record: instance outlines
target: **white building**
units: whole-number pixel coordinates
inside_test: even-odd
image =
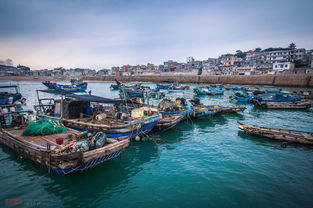
[[[195,61],[196,60],[192,57],[187,57],[187,63],[191,63]]]
[[[284,70],[290,70],[295,68],[295,64],[291,62],[283,62],[279,63],[274,63],[273,66],[273,70],[283,71]]]

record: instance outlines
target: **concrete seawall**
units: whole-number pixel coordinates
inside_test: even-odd
[[[83,79],[87,81],[103,81],[112,82],[116,79],[123,82],[139,81],[140,82],[167,82],[167,81],[183,83],[225,84],[244,85],[271,85],[275,86],[298,87],[313,87],[313,74],[290,74],[288,75],[256,75],[234,76],[210,76],[202,75],[204,76],[180,75],[176,75],[172,76],[166,75],[160,75],[138,76],[124,76],[88,77],[76,77]],[[58,79],[51,77],[34,77],[12,76],[5,76],[0,78],[0,80],[5,81],[65,81],[69,81],[71,78],[66,78]]]
[[[291,74],[289,75],[257,75],[235,76],[192,76],[188,75],[170,76],[159,76],[155,75],[145,76],[122,76],[114,77],[116,76],[98,77],[85,77],[84,80],[95,81],[113,81],[116,79],[123,82],[137,81],[144,82],[167,82],[169,81],[183,83],[196,83],[219,84],[225,84],[248,85],[266,85],[296,87],[313,87],[313,75],[303,74]]]

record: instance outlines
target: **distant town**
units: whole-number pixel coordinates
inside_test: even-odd
[[[28,67],[23,65],[13,66],[13,62],[10,58],[4,61],[0,61],[0,76],[19,76],[40,77],[42,76],[58,78],[71,77],[91,77],[114,76],[127,76],[168,74],[169,75],[173,75],[177,74],[186,75],[190,74],[195,75],[247,75],[270,74],[313,74],[313,50],[309,50],[302,48],[297,48],[295,44],[291,43],[288,47],[272,48],[260,49],[262,48],[255,48],[254,50],[244,51],[238,50],[233,54],[225,54],[221,55],[217,58],[209,58],[205,60],[197,60],[193,57],[187,57],[185,63],[180,63],[173,60],[165,61],[163,64],[157,65],[150,63],[143,65],[130,65],[116,66],[109,69],[102,69],[97,71],[93,69],[76,68],[66,69],[62,67],[51,69],[32,70]]]

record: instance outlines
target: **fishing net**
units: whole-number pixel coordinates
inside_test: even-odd
[[[28,124],[27,128],[23,131],[22,136],[42,136],[60,133],[66,133],[68,132],[67,128],[64,127],[63,123],[59,120],[51,118],[45,117],[44,117],[36,121],[32,122]]]

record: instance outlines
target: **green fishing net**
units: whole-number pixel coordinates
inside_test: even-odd
[[[45,117],[42,118],[36,121],[29,123],[26,129],[23,131],[22,136],[41,136],[54,134],[61,133],[67,133],[68,131],[66,127],[64,127],[63,123],[59,120],[51,118]]]

